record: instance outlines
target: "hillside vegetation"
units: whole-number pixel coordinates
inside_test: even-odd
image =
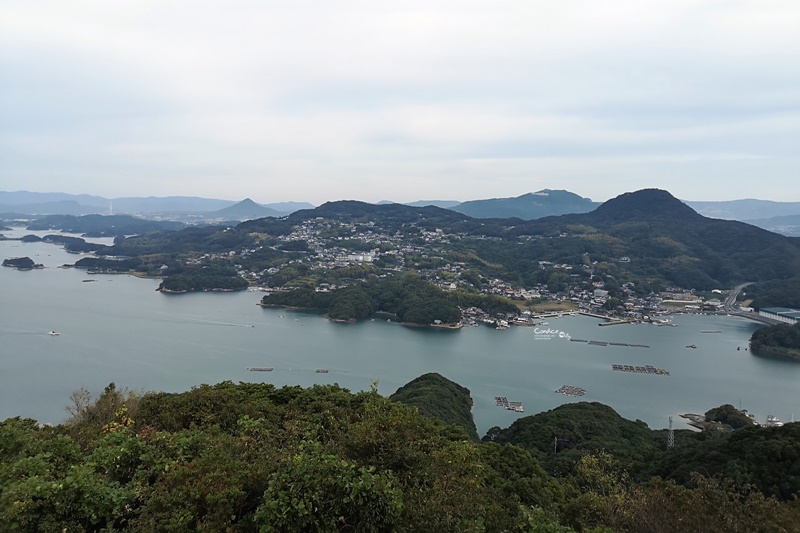
[[[403,322],[411,324],[429,325],[438,322],[442,324],[456,324],[462,319],[459,307],[480,307],[492,314],[500,312],[514,312],[519,309],[507,298],[461,291],[447,292],[423,280],[413,273],[372,280],[364,283],[327,292],[318,292],[308,286],[289,291],[273,293],[263,297],[260,304],[324,310],[330,319],[345,321],[363,319],[376,312],[382,312],[394,314]]]
[[[785,324],[780,324],[757,330],[752,334],[750,344],[752,351],[759,353],[776,355],[798,359],[800,359],[800,322],[793,325]]]
[[[428,373],[417,378],[398,389],[389,399],[417,409],[422,415],[438,419],[448,424],[456,425],[464,429],[467,435],[474,440],[478,441],[478,433],[471,414],[472,400],[468,389],[436,373]]]
[[[508,434],[509,441],[519,437],[531,451],[511,443],[475,442],[460,425],[449,425],[371,392],[352,393],[337,386],[291,387],[226,382],[213,386],[204,385],[184,393],[135,393],[110,386],[94,401],[84,390],[73,394],[72,416],[65,424],[51,427],[16,418],[0,421],[0,522],[5,530],[31,532],[172,531],[236,532],[343,531],[456,532],[468,531],[629,532],[797,531],[800,509],[789,499],[797,494],[798,425],[740,430],[728,437],[722,434],[699,435],[692,446],[680,439],[672,452],[647,443],[647,428],[642,423],[614,420],[614,412],[597,404],[577,404],[559,415],[581,419],[562,423],[552,416],[523,418],[530,431]],[[559,456],[597,438],[615,442],[616,451],[586,449],[570,457],[571,466],[556,476],[545,471],[538,459],[553,427],[573,428],[567,448],[552,453]],[[623,448],[630,431],[629,448],[642,447],[663,466],[671,461],[687,475],[640,480],[626,465],[641,464],[642,457]],[[442,389],[443,405],[465,403],[464,391],[429,375],[403,392]],[[539,439],[532,423],[541,419]],[[595,414],[603,417],[593,426],[589,421]]]

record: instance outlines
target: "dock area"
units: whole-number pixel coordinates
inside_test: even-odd
[[[611,326],[616,325],[631,324],[637,322],[633,320],[609,320],[608,322],[597,324],[600,326]],[[606,319],[608,319],[607,316]]]
[[[582,311],[578,311],[578,314],[581,315],[600,319],[609,321],[613,319],[612,318],[608,316],[589,312],[581,310]],[[603,325],[605,324],[600,324]]]
[[[570,339],[571,342],[587,343],[588,345],[597,346],[606,346],[623,347],[646,348],[650,348],[650,345],[636,344],[632,344],[616,342],[598,341],[594,340],[576,339]]]

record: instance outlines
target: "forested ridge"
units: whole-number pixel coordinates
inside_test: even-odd
[[[518,420],[512,432],[493,431],[478,443],[458,424],[449,425],[372,391],[353,393],[334,385],[307,388],[224,382],[214,386],[204,385],[183,393],[138,393],[109,386],[96,400],[82,390],[73,394],[70,420],[53,428],[13,417],[0,423],[0,522],[4,531],[208,531],[369,531],[704,532],[797,531],[800,517],[796,496],[799,486],[800,424],[788,424],[781,428],[746,428],[729,434],[719,431],[679,432],[674,450],[667,450],[664,432],[653,432],[640,422],[623,421],[608,407],[582,402]],[[414,390],[424,391],[434,410],[446,415],[460,411],[456,404],[470,401],[464,391],[440,376],[428,375],[401,388],[397,395],[414,396]],[[564,447],[546,452],[554,431],[563,434]],[[648,471],[661,468],[661,477],[649,477]]]
[[[284,217],[251,220],[232,227],[190,227],[175,231],[163,231],[164,226],[141,226],[141,230],[161,229],[128,237],[118,237],[110,247],[67,237],[62,242],[68,250],[129,259],[130,269],[153,275],[151,265],[157,261],[168,268],[157,273],[167,278],[173,275],[173,269],[193,261],[218,262],[237,268],[235,278],[247,271],[251,281],[275,287],[296,284],[325,282],[330,271],[320,268],[319,250],[381,251],[371,266],[376,274],[399,268],[439,269],[446,264],[458,263],[476,279],[500,279],[520,288],[545,284],[551,292],[563,291],[569,284],[599,276],[607,283],[618,284],[630,282],[643,294],[673,286],[701,290],[730,287],[743,282],[764,282],[763,287],[753,287],[757,306],[793,305],[797,301],[796,276],[800,268],[800,240],[784,237],[744,223],[703,217],[665,191],[651,189],[624,194],[587,213],[548,217],[531,221],[516,219],[476,219],[460,213],[431,206],[419,208],[397,204],[375,205],[352,201],[331,202]],[[121,220],[91,219],[91,227],[107,235],[119,235]],[[316,223],[329,227],[314,234],[316,252],[297,232]],[[62,226],[77,229],[75,219],[59,221]],[[558,265],[560,269],[540,268],[542,263]],[[430,234],[442,235],[442,239],[431,241]],[[57,223],[46,219],[45,227]]]

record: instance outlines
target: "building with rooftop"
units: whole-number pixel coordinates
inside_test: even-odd
[[[800,321],[800,311],[793,309],[781,307],[774,307],[772,308],[763,308],[759,310],[759,315],[792,325]]]

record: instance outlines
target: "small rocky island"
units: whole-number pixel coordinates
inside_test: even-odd
[[[31,258],[27,257],[19,257],[17,258],[11,258],[3,260],[2,266],[15,268],[19,270],[28,270],[39,269],[44,268],[44,265],[35,263]]]

